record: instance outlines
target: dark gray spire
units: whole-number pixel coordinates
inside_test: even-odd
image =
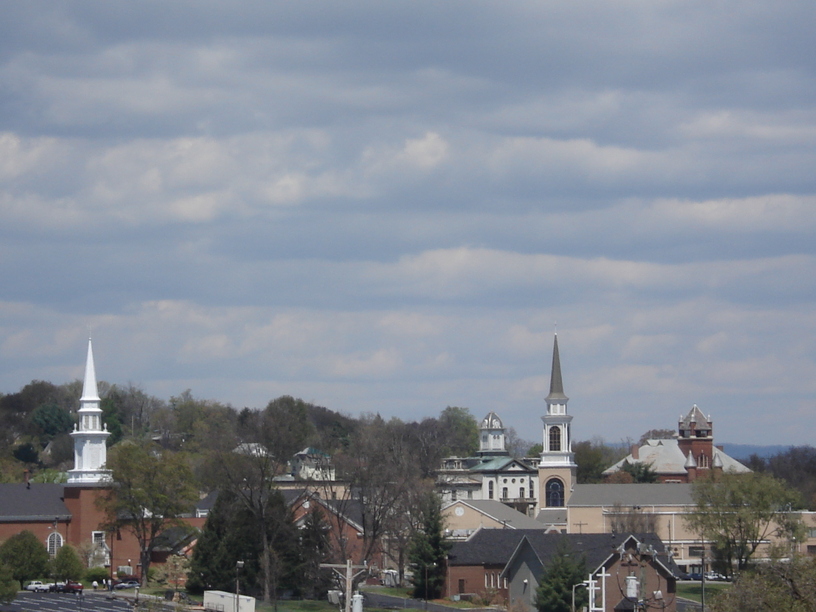
[[[557,332],[554,336],[554,340],[552,364],[550,387],[549,395],[545,398],[547,401],[554,400],[564,400],[562,401],[556,401],[551,403],[563,403],[569,398],[564,394],[561,369],[557,337]]]

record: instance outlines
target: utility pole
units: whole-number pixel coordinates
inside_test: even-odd
[[[367,572],[367,565],[352,565],[351,559],[348,559],[346,564],[320,564],[320,568],[331,568],[339,577],[345,581],[345,612],[351,612],[351,606],[353,579],[362,574]],[[356,573],[352,571],[356,569],[361,570]],[[345,570],[343,573],[339,570]]]

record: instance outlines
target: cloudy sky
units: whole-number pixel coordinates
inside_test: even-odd
[[[556,323],[575,439],[638,437],[649,428],[671,427],[695,403],[712,416],[719,442],[809,444],[816,422],[816,56],[813,40],[816,6],[812,1],[699,0],[496,2],[419,1],[271,2],[71,2],[26,0],[0,3],[0,392],[12,393],[34,378],[63,383],[81,375],[90,327],[100,380],[135,384],[164,399],[190,388],[195,396],[256,408],[286,393],[353,415],[369,411],[409,419],[436,415],[448,405],[467,406],[478,419],[493,409],[526,439],[539,439]]]

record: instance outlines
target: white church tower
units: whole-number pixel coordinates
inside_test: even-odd
[[[545,399],[547,406],[547,413],[542,417],[543,425],[543,450],[540,456],[539,469],[539,507],[541,511],[563,508],[568,500],[576,480],[577,467],[572,450],[571,429],[572,416],[567,413],[567,405],[569,398],[564,394],[557,334],[554,338],[552,365],[549,394]]]
[[[74,469],[68,471],[68,484],[96,484],[110,481],[110,472],[102,468],[106,462],[106,439],[110,434],[102,423],[102,413],[97,385],[91,339],[89,339],[82,395],[78,412],[78,423],[71,435],[74,440]]]

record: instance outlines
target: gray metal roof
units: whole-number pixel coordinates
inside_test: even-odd
[[[685,474],[687,458],[679,448],[678,439],[674,439],[656,440],[650,439],[638,449],[638,459],[634,459],[631,454],[605,470],[603,474],[611,474],[620,470],[625,463],[640,463],[649,464],[657,474]],[[716,447],[713,447],[713,459],[718,459],[721,463],[724,471],[731,471],[743,473],[751,470]]]
[[[0,484],[0,522],[31,522],[60,520],[64,521],[71,518],[71,514],[65,505],[63,499],[64,484],[58,483],[32,483],[28,486],[24,483]]]
[[[638,505],[643,507],[654,506],[682,506],[694,504],[691,494],[691,485],[683,483],[662,484],[590,484],[576,485],[567,505],[571,507],[587,507],[610,506],[617,504],[628,506]]]

